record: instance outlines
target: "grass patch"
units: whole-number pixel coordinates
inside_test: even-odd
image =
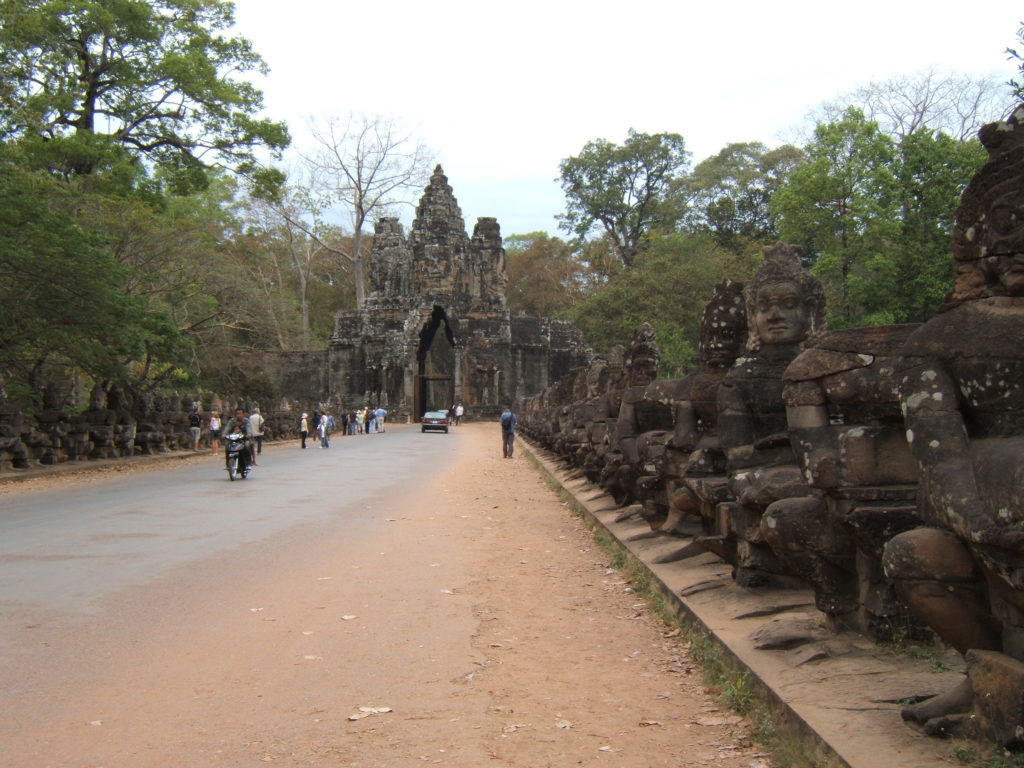
[[[1011,753],[997,746],[985,751],[972,747],[959,746],[954,749],[954,755],[962,764],[976,768],[1024,768],[1024,754],[1016,753]]]

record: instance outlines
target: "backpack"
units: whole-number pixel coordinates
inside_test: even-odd
[[[513,416],[511,412],[503,414],[500,418],[500,422],[503,429],[507,431],[510,427],[512,422]]]
[[[190,427],[201,427],[201,416],[197,413],[191,413],[189,419],[189,423]]]

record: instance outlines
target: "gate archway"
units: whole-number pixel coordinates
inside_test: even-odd
[[[452,323],[441,306],[434,305],[431,315],[420,331],[417,353],[417,372],[415,382],[415,415],[418,420],[426,410],[447,410],[454,401],[454,389],[456,358],[456,338]],[[443,327],[443,335],[437,334]]]

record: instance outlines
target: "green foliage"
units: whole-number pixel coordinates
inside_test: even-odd
[[[1015,47],[1009,47],[1005,50],[1011,60],[1017,64],[1020,73],[1024,75],[1024,54]],[[1012,89],[1014,97],[1019,101],[1024,101],[1024,83],[1016,78],[1011,78],[1007,83]],[[1024,45],[1024,22],[1021,22],[1016,33],[1016,37],[1019,45]]]
[[[675,377],[692,370],[699,337],[700,316],[718,281],[727,277],[745,280],[756,267],[757,255],[750,251],[738,256],[723,249],[709,237],[696,237],[683,234],[653,235],[632,267],[612,276],[601,290],[588,296],[573,306],[569,313],[571,318],[582,331],[587,342],[596,349],[604,351],[617,344],[627,344],[635,328],[647,321],[654,328],[661,356],[659,377]]]
[[[249,72],[265,72],[265,65],[246,39],[219,35],[233,25],[233,4],[224,0],[24,0],[0,4],[0,138],[35,145],[49,143],[50,167],[68,175],[91,174],[104,165],[111,144],[162,169],[169,188],[177,194],[205,186],[208,167],[215,163],[247,172],[257,168],[252,150],[262,146],[277,152],[290,141],[284,124],[254,117],[262,107],[262,93],[236,76]]]
[[[899,216],[900,231],[891,253],[893,266],[891,283],[879,287],[888,296],[893,322],[924,322],[933,315],[950,289],[953,264],[951,243],[956,211],[966,185],[988,158],[984,148],[978,140],[958,141],[945,134],[933,134],[924,131],[908,135],[900,142],[895,170],[901,209]]]
[[[692,173],[677,184],[676,196],[686,199],[686,209],[682,221],[683,228],[696,233],[709,232],[719,245],[741,253],[752,243],[765,245],[777,240],[777,231],[769,206],[773,194],[786,180],[793,169],[807,160],[803,151],[789,144],[770,151],[761,142],[731,143],[716,155],[701,162]]]
[[[610,240],[623,264],[630,267],[640,250],[642,240],[664,216],[662,206],[672,182],[687,165],[689,157],[683,137],[673,133],[645,134],[630,129],[628,137],[621,146],[603,139],[588,142],[578,155],[563,160],[560,165],[560,180],[566,196],[566,213],[562,218],[561,228],[576,236],[577,246],[581,244],[597,229]]]
[[[795,169],[771,202],[780,220],[780,238],[801,245],[810,257],[813,272],[825,283],[829,304],[829,323],[833,327],[927,321],[951,286],[951,238],[955,215],[963,189],[987,156],[977,140],[962,141],[924,130],[905,135],[898,144],[852,107],[836,122],[819,125],[808,149],[809,162]]]
[[[778,216],[781,239],[802,245],[813,263],[812,270],[826,285],[830,326],[841,327],[859,324],[892,322],[879,282],[892,284],[893,276],[889,247],[898,233],[896,183],[892,170],[895,157],[894,143],[858,110],[850,108],[839,122],[818,125],[813,142],[807,148],[809,161],[792,172],[788,181],[773,198],[772,207]]]
[[[82,225],[75,212],[82,198],[66,185],[41,172],[32,172],[0,161],[0,356],[0,370],[23,381],[37,381],[49,364],[74,365],[98,379],[123,380],[125,359],[142,359],[153,350],[171,358],[182,341],[166,312],[151,311],[142,297],[124,291],[130,270],[116,259],[101,231]]]

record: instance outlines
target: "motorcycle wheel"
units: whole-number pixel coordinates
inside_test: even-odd
[[[250,470],[251,465],[247,463],[240,468],[239,475],[241,479],[246,479],[247,476]]]
[[[230,481],[234,481],[238,470],[238,459],[236,455],[228,460],[227,469]]]

